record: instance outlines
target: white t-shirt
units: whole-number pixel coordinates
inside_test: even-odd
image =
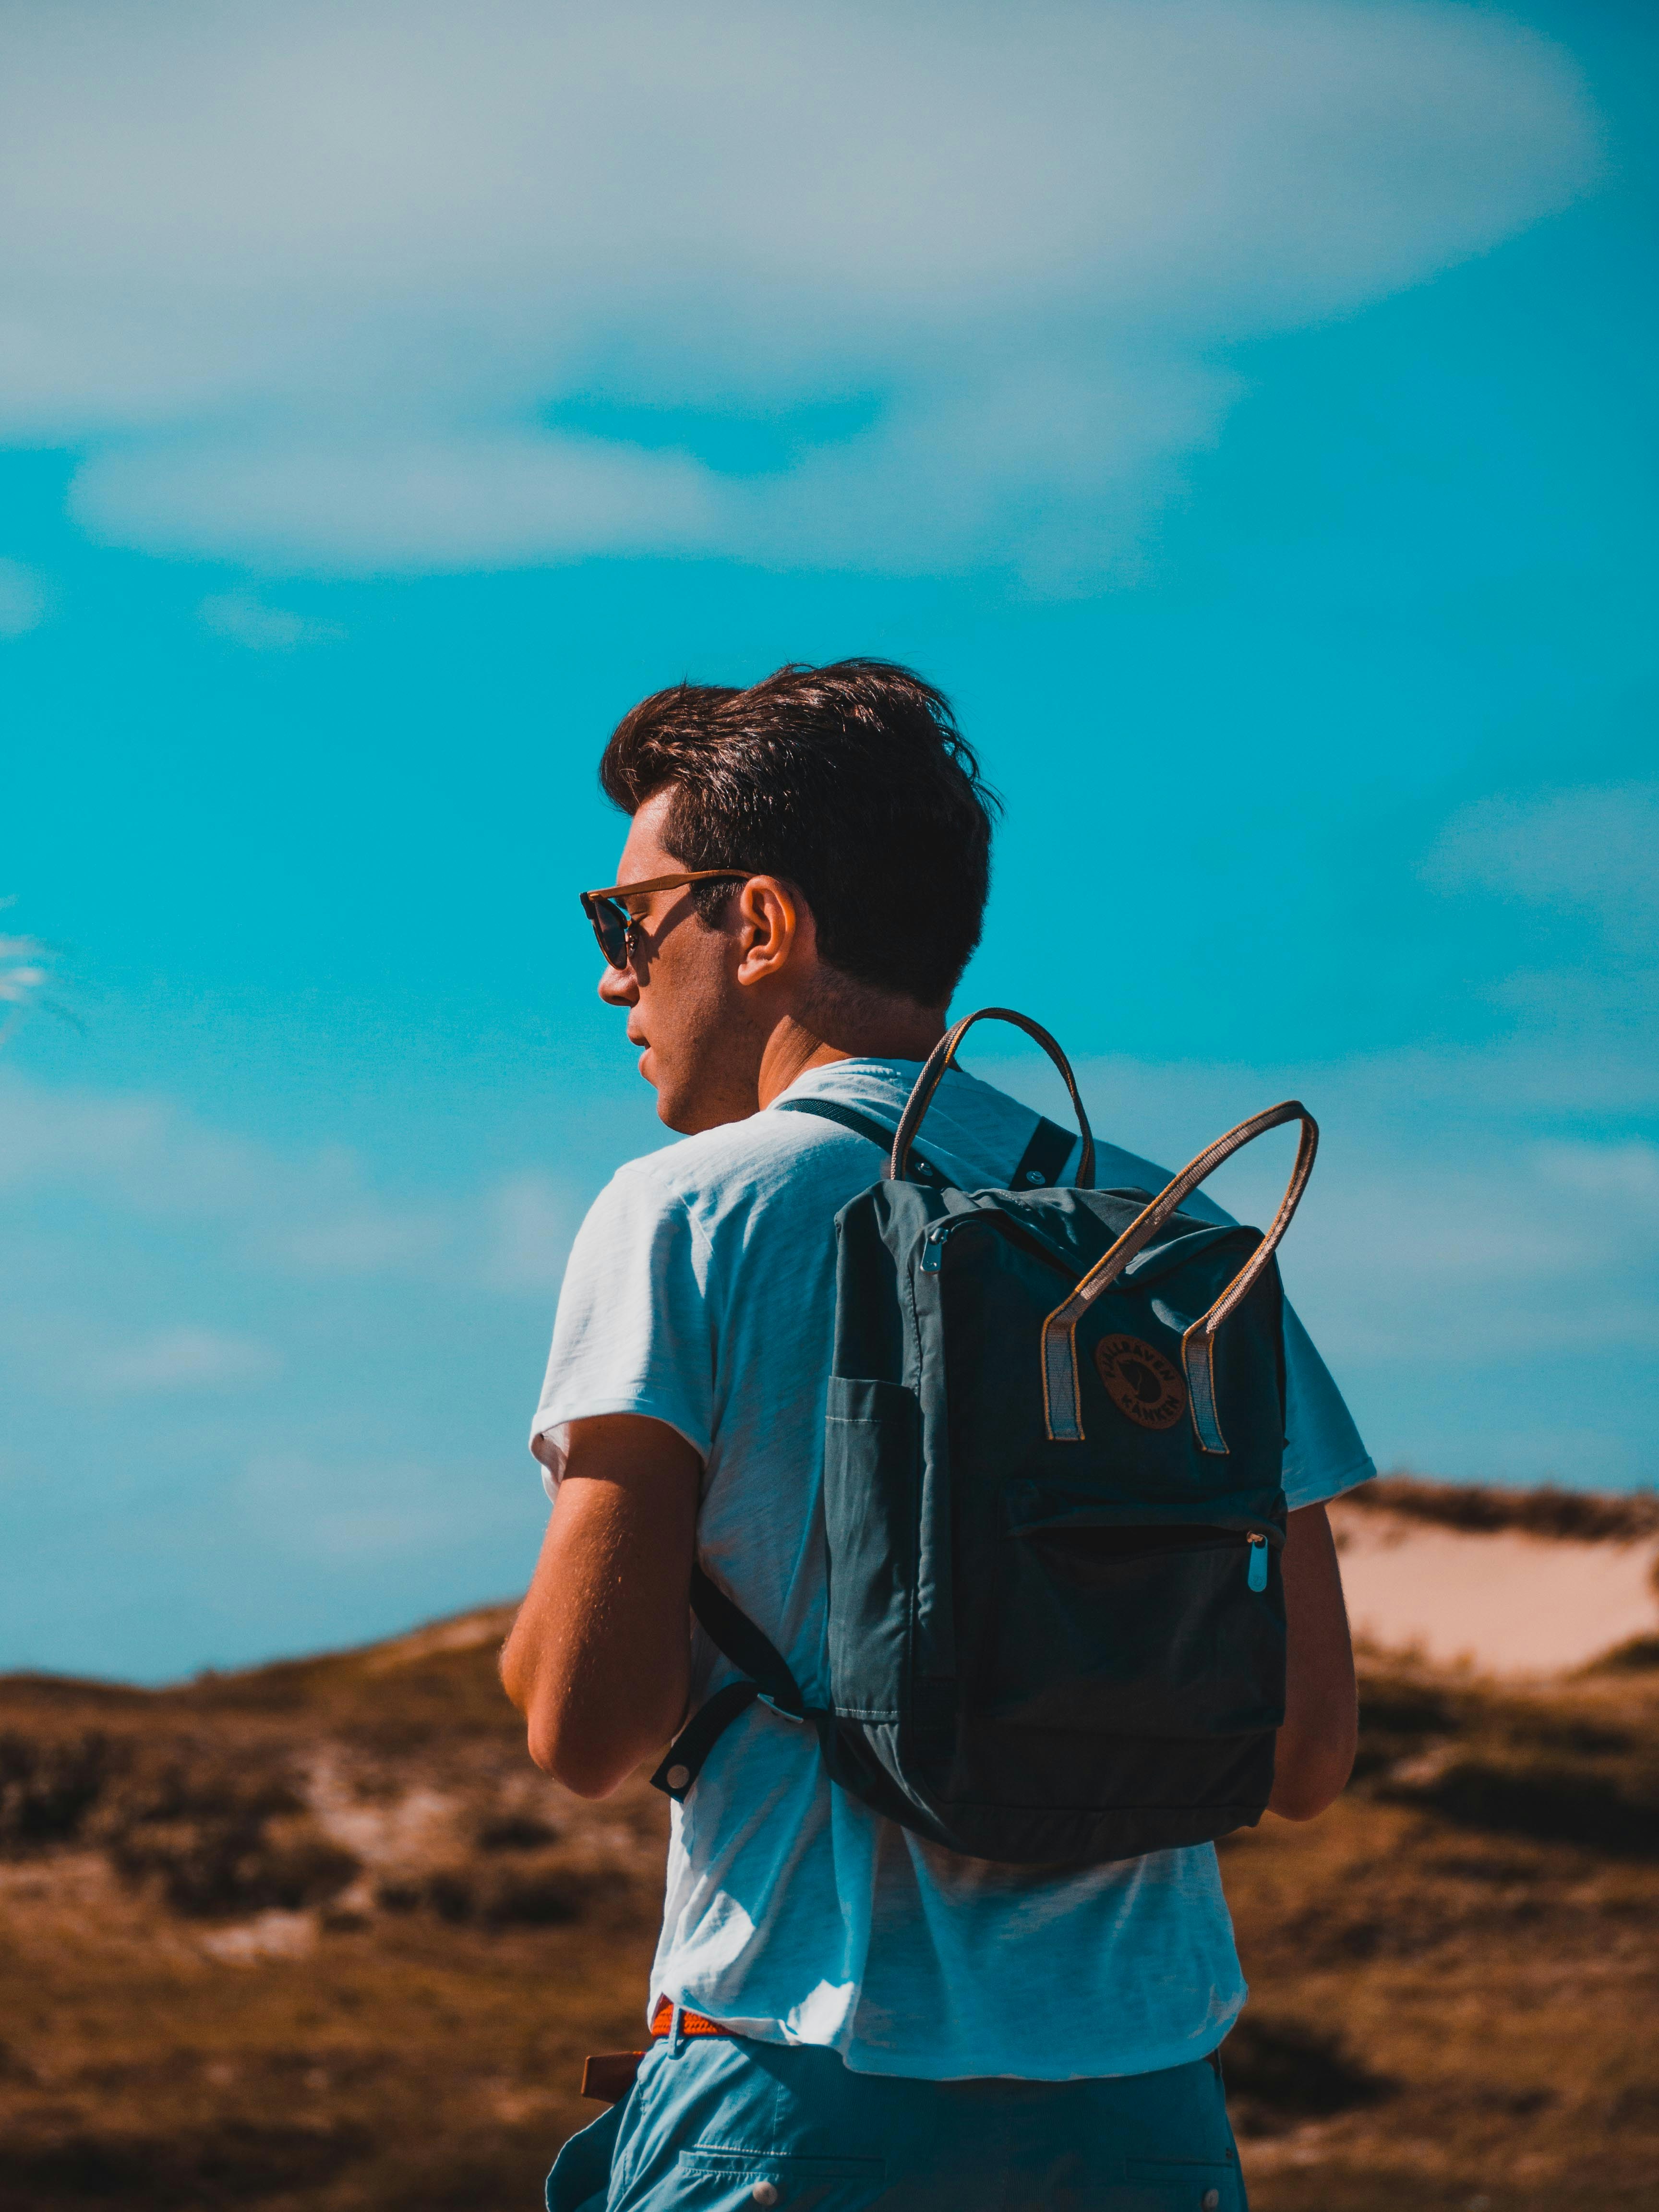
[[[833,2047],[854,2070],[913,2077],[1065,2079],[1152,2071],[1200,2057],[1221,2042],[1246,1996],[1212,1846],[1178,1849],[1061,1875],[963,1858],[924,1841],[829,1784],[814,1732],[756,1704],[720,1739],[672,1824],[665,1915],[652,1985],[754,2039]],[[822,1443],[836,1304],[834,1214],[883,1172],[875,1145],[817,1116],[768,1110],[672,1145],[621,1169],[589,1212],[570,1254],[535,1429],[556,1480],[571,1421],[618,1412],[659,1419],[681,1433],[704,1460],[697,1540],[702,1562],[787,1658],[810,1705],[828,1700]],[[1293,1508],[1327,1498],[1374,1473],[1340,1394],[1288,1307],[1286,1494]],[[920,1149],[962,1188],[1006,1188],[1038,1117],[992,1086],[952,1069],[927,1113]],[[857,1060],[809,1072],[786,1095],[835,1098],[895,1126],[921,1064]],[[1165,1171],[1109,1146],[1098,1147],[1097,1186],[1162,1188]],[[693,1705],[736,1673],[697,1631],[694,1638]],[[1196,1197],[1188,1210],[1229,1218]]]

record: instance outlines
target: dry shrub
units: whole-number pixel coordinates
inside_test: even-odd
[[[1659,1792],[1650,1777],[1627,1777],[1583,1760],[1553,1759],[1513,1752],[1507,1755],[1458,1757],[1424,1778],[1393,1777],[1379,1785],[1380,1796],[1417,1804],[1463,1826],[1584,1847],[1615,1856],[1641,1858],[1659,1857]]]
[[[154,1886],[174,1910],[190,1915],[233,1914],[274,1907],[291,1910],[323,1903],[343,1889],[359,1869],[356,1857],[327,1838],[306,1813],[281,1765],[261,1759],[228,1759],[221,1750],[196,1741],[145,1746],[126,1772],[106,1789],[86,1833],[102,1846],[118,1871],[132,1883]]]
[[[1659,1534],[1659,1498],[1651,1492],[1620,1496],[1571,1492],[1550,1484],[1528,1489],[1440,1483],[1392,1474],[1344,1493],[1343,1504],[1369,1510],[1392,1511],[1473,1533],[1514,1531],[1571,1541],[1632,1540]]]
[[[15,1731],[0,1732],[0,1853],[72,1840],[112,1778],[129,1764],[130,1746],[125,1740],[95,1729],[59,1735],[38,1735]]]
[[[33,2068],[10,2044],[0,2038],[0,2082],[32,2083],[36,2078]]]
[[[70,2209],[116,2203],[148,2212],[198,2212],[320,2187],[373,2147],[362,2130],[349,2126],[313,2127],[228,2118],[153,2136],[84,2132],[40,2142],[15,2136],[0,2145],[0,2205]]]
[[[522,1811],[500,1814],[483,1818],[476,1829],[477,1848],[487,1852],[538,1850],[558,1842],[558,1831],[542,1818]]]
[[[580,1872],[556,1861],[522,1860],[508,1864],[469,1862],[385,1878],[377,1887],[377,1903],[393,1912],[428,1911],[451,1923],[491,1928],[567,1925],[580,1917],[597,1896],[618,1887],[617,1877]]]
[[[1421,1752],[1428,1743],[1454,1734],[1461,1723],[1457,1705],[1444,1686],[1402,1669],[1369,1668],[1362,1675],[1359,1686],[1359,1739],[1353,1771],[1355,1780],[1363,1780]]]
[[[1368,2070],[1349,2053],[1340,2037],[1290,2016],[1260,2016],[1254,2010],[1245,2013],[1222,2047],[1230,2112],[1242,2134],[1276,2133],[1301,2120],[1326,2118],[1376,2100],[1388,2093],[1389,2084]]]
[[[1628,1859],[1659,1857],[1659,1764],[1650,1726],[1583,1688],[1528,1693],[1500,1692],[1489,1683],[1435,1681],[1406,1662],[1365,1665],[1360,1683],[1360,1739],[1353,1776],[1359,1789],[1390,1802],[1407,1803],[1465,1829],[1591,1849]]]

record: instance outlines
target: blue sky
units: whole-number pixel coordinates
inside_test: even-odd
[[[647,689],[863,651],[911,661],[948,689],[1008,805],[987,939],[957,1003],[1013,1002],[1050,1024],[1082,1061],[1098,1127],[1165,1160],[1292,1090],[1320,1115],[1326,1142],[1285,1271],[1380,1461],[1463,1479],[1624,1486],[1659,1481],[1654,1261],[1659,1192],[1653,627],[1653,17],[1630,4],[1499,9],[1306,0],[1030,6],[769,6],[574,10],[158,7],[138,34],[104,9],[66,0],[7,12],[0,490],[4,925],[54,947],[52,997],[0,1048],[0,1523],[9,1562],[0,1662],[152,1678],[369,1635],[522,1586],[543,1513],[524,1443],[568,1234],[610,1167],[661,1135],[596,980],[573,892],[610,876],[621,832],[592,775],[613,720]],[[1217,1188],[1242,1211],[1269,1201],[1271,1159]],[[1048,1103],[1036,1066],[975,1063]]]

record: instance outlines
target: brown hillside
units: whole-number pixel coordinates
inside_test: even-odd
[[[638,1778],[608,1804],[584,1805],[535,1775],[493,1673],[507,1609],[464,1617],[383,1646],[153,1692],[20,1676],[0,1681],[0,2212],[200,2212],[240,2204],[280,2212],[532,2212],[557,2143],[592,2112],[574,2094],[581,2053],[636,2042],[659,1892],[665,1807]],[[1650,2028],[1659,1996],[1659,1668],[1640,1650],[1588,1675],[1518,1692],[1375,1656],[1367,1662],[1361,1766],[1345,1801],[1308,1829],[1271,1820],[1223,1847],[1254,2002],[1224,2054],[1257,2212],[1601,2211],[1653,2204],[1659,2164],[1659,2081]]]
[[[1574,1542],[1630,1541],[1659,1534],[1659,1496],[1650,1491],[1616,1495],[1571,1491],[1549,1484],[1527,1488],[1444,1484],[1395,1473],[1379,1477],[1347,1493],[1345,1501],[1350,1507],[1396,1514],[1472,1533],[1513,1532]]]

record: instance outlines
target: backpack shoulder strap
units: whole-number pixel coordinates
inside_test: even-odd
[[[678,1802],[690,1790],[712,1748],[728,1727],[758,1698],[785,1718],[799,1723],[811,1717],[792,1671],[772,1642],[695,1561],[690,1583],[691,1607],[701,1626],[723,1655],[749,1678],[726,1685],[707,1701],[679,1731],[650,1781]]]
[[[1012,1175],[1010,1188],[1016,1190],[1055,1185],[1078,1139],[1061,1126],[1041,1115]],[[872,1115],[837,1102],[817,1098],[779,1101],[777,1110],[811,1114],[833,1121],[876,1143],[885,1152],[890,1153],[896,1132]],[[939,1185],[945,1180],[939,1171],[912,1148],[907,1166],[909,1176],[924,1183]]]
[[[1071,1153],[1079,1140],[1068,1129],[1041,1116],[1013,1174],[1010,1188],[1017,1190],[1057,1184]]]
[[[882,1123],[878,1118],[836,1101],[817,1098],[779,1100],[775,1110],[807,1114],[831,1121],[876,1144],[884,1155],[891,1152],[895,1129]],[[937,1169],[913,1151],[909,1158],[909,1174],[916,1181],[937,1186],[944,1184],[945,1179]]]

